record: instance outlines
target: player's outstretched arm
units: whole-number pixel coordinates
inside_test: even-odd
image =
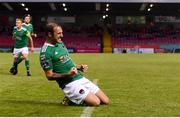
[[[33,52],[34,50],[34,45],[33,40],[30,34],[28,32],[28,35],[27,35],[29,39],[30,45],[30,51]]]
[[[12,39],[15,40],[15,34],[13,32]]]
[[[48,80],[54,80],[67,78],[77,75],[77,73],[78,73],[76,68],[74,67],[72,67],[70,71],[68,73],[62,74],[56,73],[52,71],[54,70],[51,70],[45,71],[46,76]]]

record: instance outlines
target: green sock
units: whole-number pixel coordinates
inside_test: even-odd
[[[17,69],[19,62],[20,64],[23,60],[22,56],[21,58],[22,54],[19,54],[18,58],[16,58],[15,63],[14,61],[13,67]]]
[[[27,72],[31,71],[29,70],[30,66],[28,58],[26,61],[25,59],[25,64]]]

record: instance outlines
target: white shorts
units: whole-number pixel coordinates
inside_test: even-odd
[[[66,98],[67,97],[73,102],[77,104],[81,104],[85,99],[86,97],[89,93],[90,92],[94,93],[95,95],[98,92],[99,88],[98,86],[93,83],[89,80],[84,77],[80,79],[72,82],[68,84],[67,84],[63,90],[65,94]]]
[[[13,55],[14,57],[18,57],[18,56],[20,53],[25,54],[29,54],[28,47],[25,47],[21,48],[14,48]]]

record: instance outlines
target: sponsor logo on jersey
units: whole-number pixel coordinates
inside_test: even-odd
[[[65,55],[60,57],[59,60],[63,63],[65,63],[71,59],[68,54]]]
[[[62,56],[59,58],[62,63],[64,62],[64,56]]]
[[[23,39],[19,36],[16,36],[16,40],[21,40]]]

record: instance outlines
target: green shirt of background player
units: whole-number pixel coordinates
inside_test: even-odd
[[[28,55],[29,54],[28,47],[30,41],[30,49],[32,53],[34,50],[33,41],[30,34],[27,30],[26,28],[22,27],[22,23],[23,23],[22,19],[18,18],[16,20],[16,25],[13,30],[13,38],[15,41],[13,53],[14,60],[12,68],[10,69],[10,73],[13,73],[11,74],[16,75],[18,72],[18,64],[24,60],[25,60],[25,64],[27,72],[27,76],[31,76],[30,71],[30,70]]]
[[[28,30],[29,33],[30,31],[31,36],[37,37],[37,34],[34,33],[33,25],[31,23],[31,17],[28,13],[28,15],[25,15],[24,20],[24,22],[22,26]]]
[[[99,87],[84,77],[81,73],[82,72],[86,72],[88,68],[88,66],[84,64],[78,65],[74,63],[69,54],[61,39],[63,36],[63,32],[62,27],[54,23],[48,23],[46,28],[47,38],[47,39],[44,45],[41,49],[40,54],[40,62],[43,69],[48,80],[56,80],[59,85],[63,91],[65,95],[66,98],[77,105],[84,103],[88,105],[94,106],[98,106],[101,104],[107,104],[109,103],[109,99]]]

